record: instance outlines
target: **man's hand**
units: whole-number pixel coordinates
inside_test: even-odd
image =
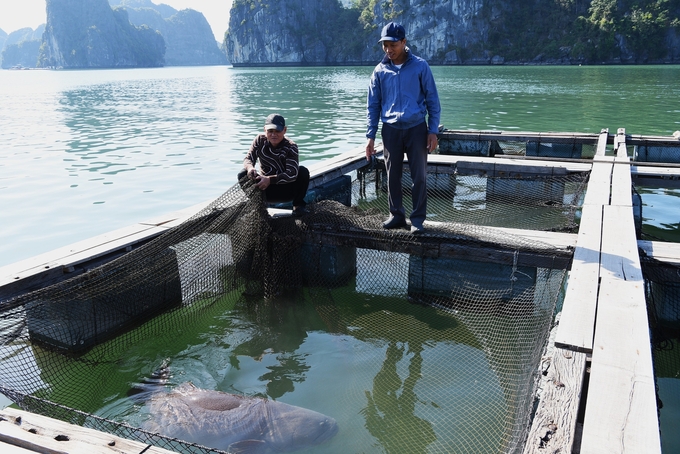
[[[247,172],[248,177],[252,180],[256,180],[258,175],[257,170],[253,167],[251,167]]]
[[[427,139],[427,149],[428,153],[431,153],[437,148],[438,144],[437,135],[433,133],[429,133]]]
[[[269,186],[271,184],[271,180],[268,176],[260,175],[255,179],[255,186],[262,190],[266,190]]]
[[[369,138],[366,145],[365,152],[367,161],[370,161],[372,155],[376,153],[374,145],[375,141],[375,139],[371,139]]]

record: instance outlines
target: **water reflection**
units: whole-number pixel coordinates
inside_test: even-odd
[[[399,345],[392,340],[388,346],[385,359],[381,369],[374,379],[373,392],[366,391],[367,405],[362,411],[366,421],[366,427],[371,434],[379,440],[384,449],[388,452],[400,452],[405,446],[409,446],[409,452],[418,453],[426,453],[428,445],[434,442],[437,438],[431,423],[426,420],[416,416],[416,405],[418,398],[414,390],[421,374],[423,360],[421,356],[423,349],[421,345],[416,345],[414,350],[411,346]],[[404,356],[405,349],[410,358],[407,377],[403,381],[397,371],[397,365]]]
[[[667,188],[635,187],[642,199],[642,214],[643,218],[642,231],[643,239],[655,241],[680,242],[680,223],[676,214],[680,205],[680,190],[676,188]]]
[[[292,295],[268,300],[261,300],[250,298],[233,317],[238,317],[251,323],[250,338],[232,348],[229,358],[230,365],[236,370],[240,370],[241,357],[246,356],[261,362],[265,356],[272,355],[275,359],[275,363],[266,366],[267,372],[259,376],[258,380],[265,384],[266,395],[275,399],[295,390],[295,383],[305,381],[305,374],[311,367],[306,361],[305,355],[296,353],[307,337],[308,324],[301,319],[304,313],[296,309],[296,298]]]
[[[213,126],[220,120],[219,107],[216,103],[216,94],[219,88],[210,80],[195,83],[182,79],[139,79],[118,81],[64,91],[60,103],[60,111],[71,132],[65,151],[78,157],[65,168],[70,173],[86,171],[110,175],[146,167],[159,167],[201,165],[200,150],[218,141],[218,131]]]

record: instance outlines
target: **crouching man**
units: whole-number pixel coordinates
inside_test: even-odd
[[[298,147],[296,143],[288,139],[285,135],[287,130],[284,117],[278,114],[272,114],[267,117],[264,127],[264,133],[258,134],[253,141],[244,160],[244,168],[238,175],[239,182],[247,175],[259,189],[265,191],[267,202],[293,202],[293,216],[300,217],[307,213],[304,200],[308,187],[310,178],[308,169],[299,165]],[[259,159],[259,171],[254,167]]]

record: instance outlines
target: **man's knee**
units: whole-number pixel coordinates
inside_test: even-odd
[[[300,166],[298,170],[298,174],[297,178],[298,184],[306,189],[307,188],[309,184],[310,176],[309,170],[305,167],[304,166]]]

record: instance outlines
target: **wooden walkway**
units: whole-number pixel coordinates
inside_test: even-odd
[[[524,453],[573,452],[600,454],[605,453],[661,453],[652,357],[643,281],[634,224],[631,191],[631,174],[624,133],[621,129],[615,140],[615,157],[605,157],[606,137],[600,139],[588,186],[571,270],[548,377],[548,386],[543,394]],[[579,408],[585,401],[585,413],[582,425],[577,423]],[[587,366],[590,372],[586,391],[584,384]]]
[[[672,263],[680,263],[680,246],[636,240],[631,193],[632,179],[680,181],[680,167],[667,166],[662,169],[629,163],[625,132],[621,130],[614,140],[615,156],[606,156],[608,132],[598,135],[595,159],[564,162],[542,158],[523,159],[511,157],[471,157],[431,155],[428,163],[430,170],[445,173],[454,166],[464,172],[483,170],[486,174],[591,172],[578,235],[550,234],[543,232],[512,232],[529,237],[540,234],[544,241],[574,250],[568,284],[548,374],[548,386],[544,389],[524,453],[661,453],[650,343],[643,283],[638,253],[639,247],[650,256]],[[0,299],[43,286],[83,268],[125,253],[187,219],[209,203],[201,204],[65,247],[0,269]],[[6,408],[0,415],[0,439],[2,452],[132,452],[161,453],[166,451],[97,433]],[[366,166],[362,148],[310,166],[310,189]],[[69,447],[53,438],[64,431],[87,434],[81,446],[73,442]],[[272,210],[275,216],[287,215],[287,210]],[[577,140],[593,140],[591,135]]]

